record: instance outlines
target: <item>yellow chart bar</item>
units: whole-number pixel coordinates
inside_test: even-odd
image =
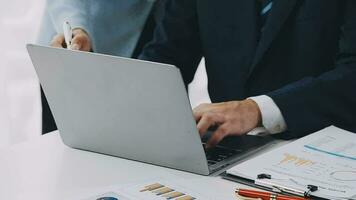
[[[152,191],[158,195],[160,195],[168,193],[174,191],[173,189],[166,187],[162,187],[164,188],[159,188],[159,189]]]
[[[180,197],[175,200],[194,200],[195,198],[191,196],[187,195],[187,196]]]
[[[163,187],[165,186],[158,183],[154,183],[156,184],[152,184],[144,187],[145,188],[139,191],[141,192],[150,191],[158,189]]]
[[[171,199],[179,197],[185,195],[185,194],[180,192],[174,191],[176,192],[169,193],[161,196],[166,198],[168,199]]]

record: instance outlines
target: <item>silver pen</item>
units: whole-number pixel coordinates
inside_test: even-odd
[[[63,31],[65,42],[67,46],[67,49],[71,49],[72,40],[73,34],[71,26],[69,22],[67,21],[66,20],[63,24]]]

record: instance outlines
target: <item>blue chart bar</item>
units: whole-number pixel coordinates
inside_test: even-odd
[[[327,151],[320,149],[314,147],[309,145],[304,145],[304,147],[312,150],[320,152],[334,156],[341,157],[339,158],[344,158],[354,160],[356,160],[356,157],[354,157],[348,156],[333,152]]]

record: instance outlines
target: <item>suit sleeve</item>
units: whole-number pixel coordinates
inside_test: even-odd
[[[295,137],[299,137],[321,129],[330,125],[334,125],[356,132],[356,11],[356,1],[348,0],[344,8],[344,18],[342,23],[339,44],[339,50],[335,64],[335,68],[317,77],[309,77],[267,94],[273,99],[280,109],[283,115],[288,127],[289,136]]]
[[[158,11],[162,12],[160,16],[163,16],[157,20],[157,26],[155,31],[153,40],[146,45],[142,53],[139,57],[140,59],[163,63],[175,65],[180,69],[185,83],[187,84],[192,81],[198,65],[201,59],[201,50],[199,34],[199,29],[197,19],[196,0],[163,0],[159,5]]]

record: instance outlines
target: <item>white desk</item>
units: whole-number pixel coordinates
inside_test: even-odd
[[[42,200],[54,200],[73,199],[82,197],[83,193],[91,194],[100,188],[137,181],[165,177],[177,176],[185,179],[190,182],[189,187],[198,192],[208,195],[214,199],[235,199],[233,193],[238,184],[230,181],[224,180],[219,177],[207,177],[142,163],[69,148],[63,144],[57,131],[52,133],[39,137],[33,140],[4,149],[0,149],[0,199],[6,199],[17,200],[21,199]]]

